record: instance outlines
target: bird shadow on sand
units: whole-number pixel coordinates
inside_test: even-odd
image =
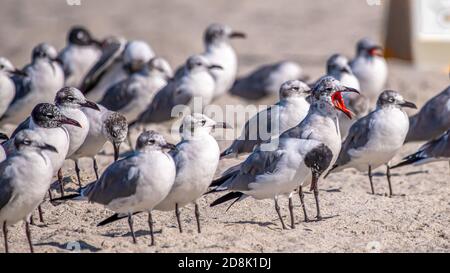
[[[249,220],[241,220],[239,221],[230,221],[224,222],[225,226],[231,226],[235,224],[241,224],[246,225],[248,224],[257,225],[261,227],[265,227],[276,226],[276,224],[272,222],[266,221],[268,222],[261,222]]]
[[[427,170],[424,170],[420,171],[416,171],[408,172],[403,175],[408,176],[409,176],[421,174],[429,174],[429,171]]]
[[[127,237],[131,238],[132,236],[130,231],[129,231],[125,233],[119,231],[117,232],[111,232],[103,233],[102,236],[111,237],[111,238],[118,237]],[[134,232],[136,237],[150,236],[151,234],[149,230],[138,230]],[[162,230],[161,229],[159,230],[154,230],[154,235],[158,234],[162,234]]]
[[[50,246],[65,250],[70,250],[79,251],[76,249],[74,248],[74,244],[72,243],[71,247],[69,244],[71,243],[60,244],[62,243],[52,242],[47,242],[45,243],[37,243],[34,245],[39,246]],[[101,248],[98,248],[92,245],[91,245],[84,241],[76,241],[75,243],[80,246],[80,249],[79,250],[88,250],[92,252],[97,252],[101,250]]]

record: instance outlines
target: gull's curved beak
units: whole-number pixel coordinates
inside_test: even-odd
[[[83,107],[90,108],[95,110],[100,111],[100,110],[99,106],[95,103],[91,101],[86,100],[86,102],[79,104]]]
[[[74,126],[82,128],[81,124],[77,121],[73,119],[66,117],[67,116],[62,116],[59,121],[63,124],[73,125]]]
[[[234,31],[230,33],[229,36],[231,38],[246,38],[246,34],[242,32],[236,31]]]
[[[176,145],[171,143],[167,143],[161,147],[167,149],[172,150],[176,149]]]
[[[16,69],[8,71],[9,73],[13,75],[24,76],[24,77],[28,76],[28,74],[22,70],[16,68]]]
[[[405,107],[410,108],[417,109],[417,107],[414,103],[407,101],[403,101],[405,102],[398,104],[402,107]]]
[[[51,60],[55,62],[56,62],[62,66],[63,66],[63,61],[58,57]]]
[[[9,138],[6,134],[0,133],[0,141],[5,141],[9,140]]]
[[[216,122],[216,123],[213,127],[213,129],[221,128],[224,129],[232,129],[233,127],[227,123],[225,122]]]
[[[209,68],[207,69],[216,69],[223,70],[223,67],[219,65],[211,65],[207,67]]]
[[[56,153],[58,153],[57,149],[53,146],[48,144],[43,144],[39,146],[42,150],[46,150]]]
[[[114,154],[114,161],[117,161],[119,157],[120,153],[120,147],[121,143],[113,142]]]
[[[344,100],[342,96],[342,93],[346,92],[350,92],[359,94],[361,93],[357,90],[353,88],[345,87],[343,90],[339,91],[336,92],[331,95],[331,99],[334,106],[337,109],[344,113],[348,118],[352,119],[353,114],[354,115],[346,106]]]

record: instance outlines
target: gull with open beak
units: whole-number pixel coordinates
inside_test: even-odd
[[[350,129],[349,133],[342,146],[339,157],[330,172],[336,172],[348,168],[355,168],[361,171],[368,170],[369,180],[372,194],[375,193],[372,180],[372,170],[382,165],[386,165],[387,173],[386,173],[389,186],[389,196],[392,196],[392,188],[389,162],[397,153],[403,145],[409,126],[409,120],[407,115],[402,108],[407,107],[412,108],[416,108],[414,103],[406,101],[398,92],[390,90],[385,90],[379,97],[377,104],[377,108],[366,116],[354,123]]]
[[[388,73],[388,69],[387,64],[382,54],[382,48],[370,39],[364,38],[357,43],[357,50],[356,57],[352,60],[350,64],[353,72],[358,79],[363,93],[371,102],[371,105],[375,104],[379,95],[384,89],[387,81]]]
[[[255,150],[242,164],[233,167],[226,171],[222,177],[214,181],[211,186],[217,186],[211,192],[215,192],[227,190],[231,192],[214,201],[210,206],[214,206],[233,199],[238,201],[247,196],[251,196],[256,199],[275,199],[275,209],[280,219],[283,229],[286,229],[278,203],[278,195],[289,195],[289,207],[291,218],[291,226],[295,227],[292,201],[291,197],[294,190],[305,185],[310,182],[316,200],[317,216],[318,220],[322,219],[319,203],[318,181],[321,175],[333,165],[341,147],[341,139],[339,131],[337,114],[340,110],[351,118],[351,113],[346,107],[342,96],[342,92],[359,92],[351,88],[344,87],[334,77],[326,76],[318,81],[312,89],[311,104],[308,114],[302,122],[284,133],[277,139],[259,146]],[[301,200],[304,209],[303,195],[301,194]],[[308,220],[305,209],[305,220]]]
[[[11,77],[14,75],[18,75],[25,76],[24,72],[14,67],[10,61],[4,57],[0,57],[0,119],[8,108],[10,104],[13,100],[15,96],[16,92],[15,85]]]
[[[24,120],[30,113],[34,106],[39,103],[51,103],[57,91],[64,86],[64,74],[62,69],[61,62],[57,57],[57,50],[52,46],[45,43],[41,43],[34,48],[32,52],[32,63],[26,66],[23,70],[24,73],[15,75],[12,78],[15,84],[16,94],[8,109],[0,120],[0,126],[6,124],[17,124]]]

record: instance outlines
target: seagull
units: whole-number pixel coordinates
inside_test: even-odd
[[[418,151],[406,157],[399,163],[391,167],[391,169],[409,165],[417,166],[431,162],[440,161],[450,161],[450,129],[448,131],[437,138],[428,142],[420,147]]]
[[[222,95],[232,87],[236,77],[238,65],[237,55],[230,43],[230,39],[237,38],[246,38],[245,34],[241,32],[235,31],[230,27],[226,25],[217,23],[213,23],[208,26],[204,33],[203,39],[205,50],[201,55],[208,59],[210,63],[218,64],[224,69],[220,70],[211,71],[215,81],[216,85],[215,84],[214,99]],[[176,76],[184,73],[185,69],[181,67],[177,69]]]
[[[428,141],[437,138],[450,128],[450,86],[449,86],[440,93],[429,100],[425,104],[418,113],[410,117],[410,127],[405,142],[420,141]]]
[[[98,180],[87,185],[80,193],[55,200],[56,201],[68,199],[82,199],[87,197],[89,202],[101,204],[121,215],[127,215],[132,237],[134,243],[137,243],[134,232],[132,215],[137,212],[146,211],[149,213],[148,222],[151,234],[151,245],[155,245],[153,233],[153,223],[151,213],[154,207],[164,199],[171,189],[175,179],[176,169],[174,161],[170,155],[162,150],[165,149],[173,149],[175,146],[166,142],[162,135],[154,131],[146,131],[140,135],[137,141],[136,149],[130,156],[115,162],[109,166]]]
[[[141,113],[145,111],[147,107],[151,102],[155,94],[170,81],[173,76],[173,72],[168,62],[164,58],[156,57],[151,59],[147,66],[139,71],[132,74],[127,78],[110,87],[106,92],[99,104],[100,104],[113,111],[117,111],[124,115],[129,120],[135,120]]]
[[[404,99],[398,92],[390,90],[385,90],[380,95],[377,104],[377,108],[373,111],[353,124],[342,146],[338,159],[329,173],[336,172],[348,168],[355,168],[361,171],[368,170],[368,173],[372,194],[375,193],[372,181],[372,170],[384,164],[387,169],[387,178],[389,186],[389,196],[392,197],[392,189],[390,177],[390,169],[389,162],[402,147],[409,127],[409,120],[407,115],[402,108],[407,107],[412,108],[416,108],[415,104]]]
[[[382,48],[368,38],[363,38],[357,44],[357,48],[356,57],[352,60],[350,64],[353,72],[358,79],[363,93],[370,101],[375,102],[380,94],[383,90],[387,82],[388,70],[387,64],[382,55]]]
[[[0,163],[0,221],[4,236],[5,253],[9,253],[8,236],[8,227],[22,220],[25,222],[26,234],[31,252],[34,252],[29,224],[32,212],[41,204],[50,185],[53,172],[51,161],[47,154],[50,153],[58,153],[57,149],[53,146],[45,142],[41,135],[32,130],[23,130],[15,136],[14,140],[15,152],[4,161]]]
[[[291,216],[291,227],[295,227],[294,222],[292,200],[291,201],[292,192],[300,186],[304,186],[306,182],[311,182],[311,188],[314,192],[317,210],[317,220],[322,219],[319,204],[318,180],[323,173],[332,166],[341,147],[341,139],[339,131],[337,112],[341,111],[351,117],[351,113],[346,107],[342,96],[342,92],[359,92],[354,89],[345,87],[332,77],[326,76],[318,81],[312,89],[311,106],[305,119],[295,127],[283,133],[272,148],[260,145],[247,158],[242,164],[233,167],[226,171],[222,177],[214,181],[210,186],[218,186],[208,193],[227,190],[231,192],[214,201],[210,206],[215,206],[235,198],[235,202],[249,196],[259,200],[271,198],[275,200],[275,208],[284,230],[286,227],[280,213],[280,208],[278,204],[278,195],[289,195],[289,208]],[[304,207],[303,197],[301,198],[303,209]],[[305,212],[305,221],[307,217]]]
[[[13,100],[15,95],[15,85],[11,77],[14,75],[18,75],[25,76],[24,72],[14,67],[10,61],[4,57],[0,57],[0,119],[8,108],[10,104]]]
[[[99,59],[102,53],[102,42],[99,41],[92,37],[91,33],[83,26],[74,26],[69,31],[67,39],[67,45],[59,54],[59,58],[62,62],[65,76],[65,85],[79,88],[83,79],[89,71]]]
[[[295,62],[289,61],[282,61],[276,63],[265,65],[257,69],[246,76],[236,80],[230,91],[231,94],[250,100],[257,100],[275,94],[279,91],[279,87],[285,82],[291,80],[298,80],[305,81],[308,77],[304,75],[303,70],[300,65]]]
[[[328,59],[327,64],[327,75],[332,76],[341,82],[342,85],[353,88],[361,92],[359,81],[353,73],[348,60],[346,57],[340,54],[334,54]],[[370,106],[370,101],[363,95],[358,95],[354,93],[348,93],[344,95],[344,100],[346,105],[354,114],[355,119],[350,119],[345,115],[341,113],[339,116],[340,120],[339,124],[342,139],[345,139],[349,129],[354,122],[356,120],[368,114]]]
[[[7,124],[17,124],[26,118],[36,104],[45,102],[49,103],[52,102],[57,91],[63,87],[64,83],[64,74],[57,55],[56,49],[52,46],[45,43],[41,43],[34,48],[32,54],[32,63],[28,65],[23,69],[24,75],[16,75],[12,78],[15,84],[16,93],[14,98],[8,109],[0,121],[0,125]]]
[[[215,82],[211,74],[214,71],[224,69],[215,63],[210,63],[208,59],[200,55],[195,55],[188,58],[184,67],[185,72],[171,81],[155,95],[150,105],[147,106],[147,110],[140,114],[138,118],[129,125],[134,126],[140,124],[163,122],[169,120],[174,117],[172,112],[174,107],[180,105],[184,105],[190,108],[191,112],[202,111],[203,108],[211,102],[214,96]],[[202,109],[197,109],[199,107],[194,102],[197,98],[201,103]]]
[[[128,129],[127,119],[121,114],[111,111],[100,105],[98,105],[100,111],[89,108],[83,108],[82,110],[86,115],[90,125],[89,130],[84,142],[81,146],[72,156],[75,161],[75,168],[77,175],[78,183],[81,184],[80,171],[78,162],[79,158],[88,157],[93,160],[93,166],[97,181],[99,177],[98,170],[98,165],[96,160],[96,156],[108,141],[113,144],[114,152],[114,161],[117,161],[119,157],[120,145],[126,140]]]
[[[101,99],[109,87],[125,79],[131,74],[140,70],[155,56],[154,52],[146,42],[138,40],[128,41],[122,38],[116,38],[114,39],[107,39],[106,44],[104,47],[102,56],[86,75],[81,86],[81,90],[85,93],[88,98],[92,100],[97,101]]]
[[[308,85],[298,80],[291,80],[282,84],[279,90],[280,101],[274,105],[260,112],[251,118],[245,125],[240,137],[233,142],[230,147],[225,150],[221,155],[221,157],[237,156],[242,153],[248,153],[252,152],[255,146],[267,140],[271,137],[276,137],[285,131],[299,124],[304,119],[308,112],[310,106],[306,99],[311,90]]]
[[[4,161],[6,159],[7,155],[5,150],[2,145],[0,145],[0,162]],[[9,140],[9,138],[6,134],[0,133],[0,144],[4,144],[3,143]]]

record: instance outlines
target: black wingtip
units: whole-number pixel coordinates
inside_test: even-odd
[[[325,174],[324,179],[325,179],[339,166],[335,164],[336,165],[333,165],[331,169]]]
[[[117,213],[113,215],[104,220],[97,224],[97,227],[105,226],[106,225],[114,222],[128,217],[128,215],[120,215]],[[141,212],[136,212],[132,214],[134,215],[138,214]]]
[[[415,154],[408,156],[404,158],[403,159],[401,162],[395,165],[390,167],[390,169],[393,169],[405,166],[410,165],[423,159],[425,158],[419,156]]]
[[[238,199],[242,197],[243,195],[243,193],[241,192],[231,192],[221,197],[214,201],[210,204],[210,207],[214,207],[215,206],[226,202],[233,199]]]

